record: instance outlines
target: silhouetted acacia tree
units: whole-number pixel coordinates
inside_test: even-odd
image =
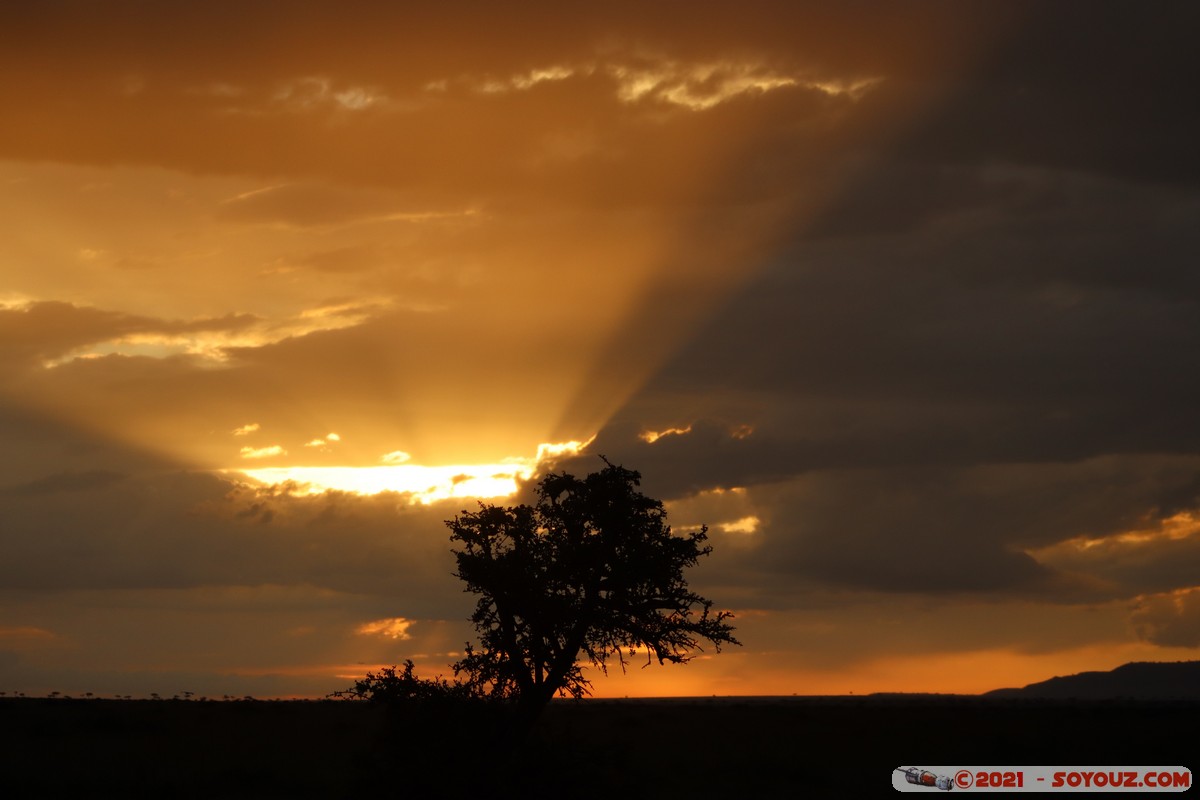
[[[723,644],[741,644],[733,637],[729,611],[712,612],[713,602],[689,590],[683,571],[711,552],[706,528],[680,536],[672,534],[662,503],[638,492],[640,474],[606,462],[607,467],[582,479],[566,474],[549,474],[538,483],[536,505],[503,508],[481,504],[479,512],[465,512],[446,523],[462,548],[455,551],[459,576],[480,597],[472,619],[480,638],[479,650],[470,645],[454,671],[492,695],[514,699],[529,718],[535,717],[556,693],[580,697],[590,690],[579,663],[583,657],[604,673],[614,657],[623,668],[644,647],[648,661],[682,663],[690,659],[705,639],[719,652]]]

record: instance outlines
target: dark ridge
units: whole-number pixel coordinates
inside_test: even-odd
[[[983,695],[994,698],[1111,699],[1124,698],[1154,700],[1181,699],[1200,700],[1200,661],[1177,662],[1135,662],[1126,664],[1107,672],[1095,671],[1056,677],[1020,688],[1007,688],[994,690]]]

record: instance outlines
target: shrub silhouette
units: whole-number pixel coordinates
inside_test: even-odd
[[[411,659],[405,661],[402,671],[397,673],[396,667],[383,667],[378,674],[369,672],[349,689],[331,693],[332,697],[363,700],[394,705],[407,705],[458,702],[482,698],[485,694],[478,685],[463,681],[449,681],[439,676],[433,679],[423,679],[416,676],[414,663]]]

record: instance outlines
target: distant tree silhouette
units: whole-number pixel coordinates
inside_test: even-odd
[[[461,548],[455,551],[458,575],[479,598],[472,620],[480,638],[479,648],[468,645],[464,658],[455,665],[455,673],[491,696],[512,699],[526,718],[533,719],[556,694],[579,697],[591,691],[579,665],[582,658],[604,673],[614,658],[622,668],[644,648],[648,663],[686,663],[706,640],[719,652],[723,644],[737,644],[727,611],[712,612],[713,602],[689,590],[683,572],[711,552],[706,528],[680,536],[672,534],[662,503],[639,493],[640,474],[605,461],[606,468],[581,479],[565,473],[547,475],[538,484],[536,505],[505,508],[481,504],[479,512],[465,512],[446,523]]]

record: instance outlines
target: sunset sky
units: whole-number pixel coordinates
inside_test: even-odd
[[[733,613],[742,648],[595,679],[597,696],[981,691],[1134,661],[1200,659],[1200,64],[1196,3],[1010,2],[680,3],[54,2],[0,4],[0,692],[316,696],[345,687],[368,670],[413,658],[422,674],[447,673],[468,638],[474,600],[455,577],[446,520],[485,499],[513,505],[546,470],[588,474],[608,460],[638,470],[678,531],[708,524],[714,553],[691,573],[693,588]]]

